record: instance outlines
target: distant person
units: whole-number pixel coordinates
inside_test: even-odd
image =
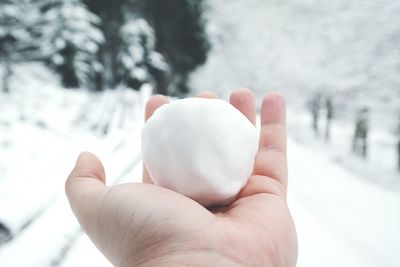
[[[329,141],[330,139],[330,130],[331,122],[333,118],[334,115],[332,99],[329,95],[326,99],[325,103],[326,113],[326,121],[325,136],[325,140]]]
[[[353,142],[353,151],[358,154],[365,158],[367,157],[368,149],[368,142],[367,142],[369,127],[369,109],[365,107],[360,109],[357,113],[355,125],[355,130]]]
[[[317,136],[319,132],[319,119],[321,108],[321,103],[322,97],[320,93],[316,93],[310,101],[309,104],[309,109],[311,113],[312,119],[312,127],[314,131],[314,132]]]
[[[253,174],[235,202],[228,206],[208,209],[180,194],[152,184],[145,170],[142,183],[123,184],[115,186],[105,186],[106,177],[102,164],[97,157],[90,153],[81,153],[66,183],[66,192],[72,209],[83,228],[102,253],[116,266],[207,266],[286,267],[295,267],[297,259],[297,242],[295,229],[286,201],[288,176],[286,151],[285,108],[284,98],[280,94],[272,93],[264,98],[260,112],[261,120],[260,147],[255,159]],[[231,103],[255,125],[256,120],[255,99],[250,90],[238,90],[231,95]],[[166,97],[158,95],[151,98],[146,105],[146,120],[150,117],[157,108],[168,102]],[[200,96],[216,98],[214,94],[207,93]],[[235,134],[234,128],[231,135]]]

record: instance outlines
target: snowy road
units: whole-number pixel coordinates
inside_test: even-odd
[[[50,107],[43,104],[43,114],[58,112],[56,123],[61,122],[67,131],[53,131],[60,129],[57,123],[46,128],[40,127],[35,123],[9,119],[13,124],[1,124],[3,143],[11,144],[2,148],[8,156],[0,163],[0,174],[3,167],[3,175],[0,180],[0,221],[11,231],[12,237],[2,245],[0,228],[0,267],[95,266],[102,267],[111,266],[97,250],[80,228],[72,214],[63,191],[65,178],[80,150],[90,150],[98,154],[105,164],[109,184],[125,182],[138,182],[141,175],[140,144],[140,130],[142,126],[143,104],[148,96],[128,92],[132,99],[128,109],[119,109],[112,113],[103,111],[112,101],[100,101],[120,98],[119,92],[99,96],[99,101],[94,103],[90,113],[95,117],[99,114],[95,109],[102,110],[101,114],[114,114],[115,122],[130,121],[130,125],[121,129],[117,122],[110,125],[108,134],[102,137],[78,127],[73,123],[67,124],[66,114],[74,121],[73,112],[61,112],[58,106]],[[386,188],[354,174],[346,167],[333,161],[329,154],[308,144],[295,141],[293,136],[289,140],[289,202],[298,232],[299,242],[299,267],[335,267],[339,266],[352,267],[400,267],[400,193],[398,188]],[[89,102],[81,95],[69,95],[63,96],[62,91],[55,91],[57,97],[50,95],[49,99],[67,100],[76,96],[86,107]],[[69,106],[76,107],[77,100],[71,99]],[[25,141],[27,132],[35,142]],[[26,168],[20,168],[20,162],[24,162]],[[86,125],[87,121],[81,123]]]
[[[324,155],[318,154],[301,144],[290,140],[289,145],[290,187],[289,202],[295,221],[298,232],[299,244],[299,267],[322,266],[327,267],[331,266],[372,267],[378,266],[393,267],[400,267],[400,257],[398,253],[400,248],[400,192],[386,191],[374,184],[370,184],[359,177],[354,176],[341,166],[333,162]]]

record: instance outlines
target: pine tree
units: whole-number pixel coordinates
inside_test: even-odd
[[[0,3],[0,64],[3,65],[2,91],[6,92],[10,92],[9,81],[12,74],[12,68],[14,63],[30,60],[38,57],[37,50],[34,33],[32,25],[34,25],[39,16],[39,10],[34,2],[27,0],[3,0]]]
[[[155,51],[155,38],[153,29],[150,26],[144,19],[140,18],[128,19],[121,29],[120,34],[122,41],[122,45],[118,57],[119,75],[121,82],[122,82],[133,88],[138,88],[145,83],[150,83],[159,89],[156,91],[167,93],[166,88],[161,88],[161,83],[157,78],[157,74],[161,74],[168,71],[168,66],[164,60],[163,56],[159,53]]]
[[[82,0],[87,4],[91,11],[100,17],[103,22],[101,26],[105,36],[106,42],[101,46],[98,57],[104,66],[104,70],[101,79],[102,84],[109,87],[113,87],[122,82],[119,63],[121,63],[119,54],[126,49],[126,43],[120,34],[122,26],[133,17],[142,17],[153,27],[156,42],[154,50],[162,54],[169,66],[170,72],[163,71],[159,68],[153,69],[149,68],[149,72],[157,85],[156,88],[156,93],[169,93],[180,94],[190,91],[187,85],[189,75],[195,68],[205,62],[209,48],[208,40],[205,34],[205,22],[203,16],[203,12],[205,8],[205,0],[122,0],[118,1],[100,0]],[[171,79],[172,87],[176,88],[174,92],[167,91]]]
[[[188,77],[191,71],[205,62],[210,46],[205,31],[205,22],[203,17],[203,13],[205,8],[205,0],[141,0],[141,7],[145,16],[155,30],[156,41],[156,50],[163,54],[166,60],[171,67],[173,84],[176,88],[175,95],[189,92],[188,83]],[[138,0],[132,1],[137,4]]]
[[[102,33],[98,27],[100,20],[96,15],[92,14],[80,0],[48,0],[42,5],[43,16],[41,24],[43,42],[41,46],[41,52],[51,66],[61,74],[63,83],[66,87],[78,87],[80,86],[93,87],[93,80],[96,74],[102,70],[102,66],[98,61],[96,57],[100,44],[104,42],[104,38]]]
[[[136,10],[133,9],[129,10],[125,7],[126,0],[113,1],[107,0],[83,0],[90,10],[92,12],[98,16],[103,22],[100,26],[105,38],[105,42],[101,46],[97,56],[98,60],[102,63],[104,70],[98,77],[98,86],[102,88],[113,88],[120,82],[118,79],[118,54],[123,41],[120,35],[122,25],[124,25],[125,20],[125,13],[135,14]]]

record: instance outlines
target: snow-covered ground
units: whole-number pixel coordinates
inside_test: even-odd
[[[129,175],[140,165],[140,132],[143,121],[144,104],[150,92],[145,89],[139,94],[129,90],[106,91],[100,94],[82,91],[62,89],[54,75],[41,65],[34,63],[17,66],[12,81],[12,91],[10,95],[0,94],[0,225],[0,262],[0,266],[58,266],[73,243],[82,233],[70,210],[64,194],[64,185],[66,177],[73,166],[79,152],[86,150],[96,153],[103,161],[109,177],[110,184],[117,183],[128,177],[138,177]]]
[[[331,161],[330,156],[289,139],[289,157],[290,187],[289,202],[298,231],[300,252],[298,266],[346,266],[359,267],[377,266],[394,267],[400,265],[400,258],[398,254],[400,238],[400,232],[398,228],[400,221],[400,193],[375,185],[356,175],[339,164]]]
[[[61,89],[53,75],[40,65],[29,64],[20,67],[22,71],[17,70],[13,82],[13,92],[9,95],[0,94],[0,223],[7,227],[11,234],[0,242],[0,266],[10,267],[77,266],[111,266],[80,229],[70,210],[63,191],[64,181],[74,163],[76,157],[81,150],[90,150],[96,153],[104,162],[110,184],[139,181],[141,173],[140,144],[140,131],[143,121],[143,104],[148,96],[146,92],[137,93],[123,90],[109,91],[99,94]],[[363,175],[362,167],[378,172],[383,167],[374,161],[365,163],[343,152],[339,161],[337,146],[348,146],[339,142],[327,145],[310,136],[307,114],[289,112],[289,157],[290,179],[289,202],[296,224],[299,240],[299,267],[344,266],[353,267],[400,266],[398,251],[400,247],[400,190],[397,182],[391,178],[378,177],[374,180]],[[0,231],[0,238],[6,234],[6,230]],[[342,163],[348,155],[350,159],[346,164]],[[386,171],[394,176],[394,171]]]

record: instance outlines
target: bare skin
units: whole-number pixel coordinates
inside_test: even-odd
[[[226,266],[267,267],[272,266],[291,267],[296,265],[297,255],[297,242],[295,228],[286,202],[287,184],[286,132],[285,125],[285,107],[284,98],[276,93],[270,93],[263,100],[261,111],[261,126],[259,150],[256,156],[253,174],[238,196],[237,200],[227,207],[208,209],[181,194],[153,185],[145,169],[143,175],[144,183],[138,184],[134,183],[115,186],[105,186],[105,172],[99,159],[91,153],[85,152],[80,155],[75,166],[66,182],[66,192],[72,208],[80,224],[97,247],[116,266],[128,267],[139,266]],[[230,103],[243,113],[252,123],[256,124],[255,100],[251,90],[241,89],[231,94]],[[169,102],[165,96],[154,96],[148,101],[146,109],[146,120],[150,117],[157,108]],[[198,97],[217,98],[212,92],[203,92]]]

